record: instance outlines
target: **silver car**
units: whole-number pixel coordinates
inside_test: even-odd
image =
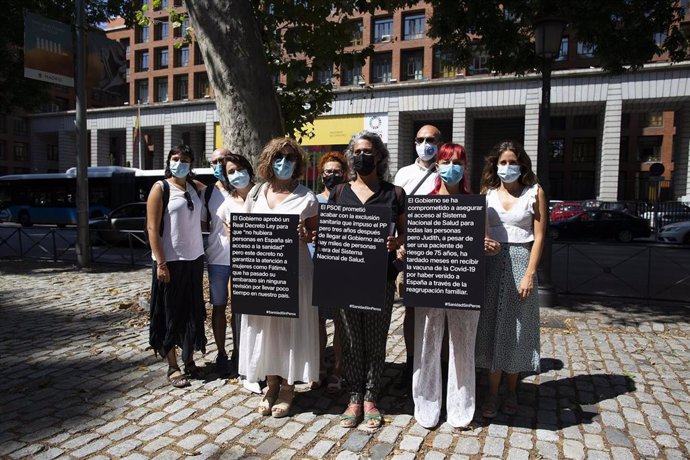
[[[665,225],[660,230],[657,237],[658,241],[670,243],[683,244],[690,244],[690,221],[683,221]]]

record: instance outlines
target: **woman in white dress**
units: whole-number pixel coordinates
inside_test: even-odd
[[[313,192],[296,181],[304,174],[306,164],[302,150],[294,140],[287,138],[275,138],[267,144],[260,156],[257,173],[267,181],[251,191],[246,201],[245,209],[250,212],[266,214],[296,214],[300,216],[299,279],[299,318],[284,318],[253,315],[243,315],[241,327],[240,356],[240,374],[245,375],[248,381],[254,382],[267,378],[267,387],[264,396],[258,407],[259,414],[280,417],[288,415],[294,396],[294,385],[295,381],[312,382],[319,380],[318,310],[312,306],[312,261],[306,242],[317,226],[318,202]]]

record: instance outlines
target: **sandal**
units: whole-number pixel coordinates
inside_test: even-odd
[[[267,389],[265,394],[257,408],[257,412],[263,416],[267,416],[272,414],[272,408],[273,408],[277,398],[279,390],[279,386],[269,386]]]
[[[271,411],[274,418],[281,418],[286,416],[290,413],[291,406],[295,396],[294,389],[294,385],[281,385],[277,400],[273,406]]]
[[[185,374],[193,379],[203,379],[204,377],[204,371],[199,367],[192,361],[193,362],[186,363],[185,366]]]
[[[502,412],[508,415],[515,415],[518,410],[518,401],[516,392],[507,394],[501,407]]]
[[[327,378],[327,390],[326,390],[328,394],[339,394],[342,390],[342,383],[343,379],[341,376],[334,374],[330,374]]]
[[[364,419],[366,427],[374,429],[381,427],[382,423],[382,417],[380,412],[373,402],[364,402]]]
[[[340,426],[346,428],[353,428],[357,426],[362,419],[362,404],[350,403],[347,408],[345,412],[340,416]]]
[[[167,380],[173,387],[178,388],[182,388],[190,386],[191,384],[184,374],[181,371],[179,367],[169,367],[167,374]],[[179,375],[173,375],[177,373]]]
[[[496,417],[499,403],[499,399],[498,395],[489,395],[485,401],[482,407],[482,416],[490,419]]]

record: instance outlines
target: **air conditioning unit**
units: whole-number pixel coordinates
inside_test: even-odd
[[[381,43],[387,43],[391,42],[391,35],[385,34],[387,35],[381,35],[380,40]]]

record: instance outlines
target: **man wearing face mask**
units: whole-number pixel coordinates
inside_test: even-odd
[[[428,195],[433,191],[437,181],[438,174],[435,170],[436,157],[441,140],[441,131],[433,125],[424,125],[418,131],[415,138],[415,146],[417,157],[413,163],[398,170],[394,180],[394,184],[403,188],[407,195]],[[406,307],[403,329],[406,349],[406,362],[400,382],[395,386],[400,389],[411,386],[413,366],[414,340],[414,309]],[[399,294],[403,297],[404,289],[403,278],[405,273],[401,272],[396,282]],[[405,254],[403,249],[399,255]],[[430,171],[431,166],[434,170]]]

